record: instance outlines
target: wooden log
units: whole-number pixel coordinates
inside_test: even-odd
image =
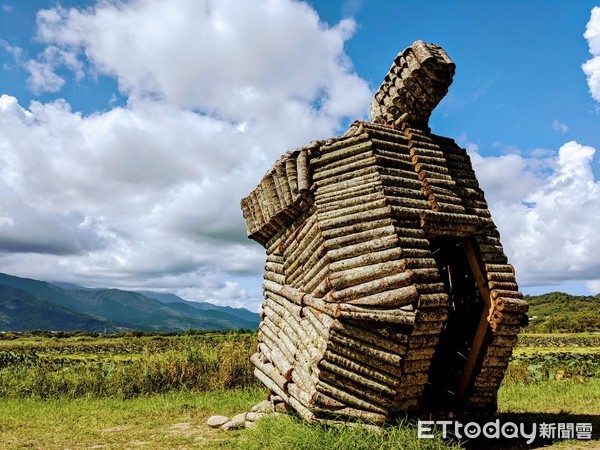
[[[520,325],[508,324],[499,323],[495,328],[493,332],[494,332],[494,335],[515,335],[519,333],[521,327]]]
[[[420,219],[420,214],[421,210],[410,207],[391,205],[390,207],[394,218],[398,220],[398,219],[414,223],[416,226],[416,222]]]
[[[309,252],[315,248],[319,241],[319,227],[317,226],[316,221],[313,221],[306,227],[299,232],[307,231],[305,233],[299,235],[290,242],[288,247],[284,251],[285,262],[284,266],[287,273],[293,272],[295,266],[299,265],[299,261],[306,260],[310,256]]]
[[[351,338],[357,338],[375,347],[384,349],[397,354],[401,355],[405,353],[409,337],[405,334],[396,330],[389,330],[382,326],[379,330],[375,327],[368,329],[356,323],[351,323],[334,319],[330,327],[332,329]]]
[[[321,183],[326,184],[330,182],[337,182],[349,178],[348,176],[353,173],[358,173],[365,174],[369,172],[369,169],[373,169],[373,167],[376,163],[376,158],[370,151],[363,157],[351,162],[341,164],[326,170],[319,170],[314,175],[314,180]]]
[[[340,162],[353,157],[371,149],[372,143],[370,142],[368,134],[364,133],[360,139],[353,142],[352,145],[346,145],[336,150],[331,150],[324,152],[320,152],[319,156],[311,156],[310,160],[311,166],[317,169],[335,164],[339,164]]]
[[[404,151],[398,151],[398,148],[396,146],[393,150],[391,149],[387,149],[383,147],[379,147],[375,149],[375,154],[378,156],[382,156],[390,160],[402,162],[403,164],[412,165],[412,158],[408,152],[408,148],[406,145]]]
[[[405,158],[401,157],[404,155],[395,155],[392,153],[385,154],[381,151],[377,151],[376,156],[377,164],[381,166],[390,167],[406,170],[413,170],[413,165],[409,158],[405,157]]]
[[[265,298],[277,304],[279,308],[284,308],[290,314],[299,320],[301,316],[302,307],[290,301],[286,298],[270,291],[265,292]]]
[[[292,396],[288,397],[288,403],[296,410],[303,419],[310,423],[314,423],[316,420],[314,413],[309,410],[300,403],[297,399]]]
[[[323,247],[322,250],[314,254],[317,255],[313,261],[312,257],[306,264],[306,266],[311,268],[301,276],[299,280],[305,288],[304,291],[311,292],[316,287],[329,271],[329,266],[330,262]],[[320,256],[322,252],[324,256]]]
[[[285,284],[286,279],[285,275],[281,275],[271,271],[265,271],[264,275],[264,279],[267,280],[274,282],[281,285]]]
[[[297,305],[302,306],[303,304],[303,298],[306,294],[288,284],[282,285],[267,280],[263,284],[263,288],[267,291],[269,291],[278,295]]]
[[[410,269],[405,272],[410,275],[411,279],[415,282],[439,282],[440,278],[439,272],[437,268],[424,268],[420,269]]]
[[[392,187],[407,188],[419,190],[424,188],[423,184],[417,177],[411,178],[402,178],[392,174],[380,173],[380,178],[384,186],[388,187]]]
[[[299,255],[297,259],[290,264],[288,271],[286,275],[292,283],[303,277],[308,266],[308,261],[312,259],[313,263],[319,261],[325,264],[329,264],[329,260],[323,246],[323,241],[321,238],[317,238],[307,246],[305,250]]]
[[[349,234],[334,238],[325,240],[324,245],[327,250],[333,250],[342,248],[347,246],[361,243],[373,239],[380,238],[391,235],[395,233],[395,228],[393,225],[386,222],[384,226],[360,232]]]
[[[317,385],[317,390],[333,398],[365,410],[381,414],[387,414],[387,409],[378,403],[372,402],[365,400],[361,397],[359,397],[337,387],[332,385],[326,381],[320,380]]]
[[[306,335],[299,325],[294,320],[289,320],[289,316],[283,317],[276,313],[269,305],[265,305],[265,310],[267,313],[267,318],[272,320],[278,315],[276,325],[279,331],[278,335],[286,347],[296,355],[299,348],[305,345],[305,339],[307,339]]]
[[[312,325],[315,329],[321,336],[328,336],[329,329],[330,329],[335,321],[330,315],[323,313],[309,307],[304,307],[302,312],[303,316],[310,321]],[[321,333],[322,330],[326,331],[326,333]]]
[[[514,270],[513,266],[506,264],[485,264],[485,271],[488,273],[493,272],[500,273],[498,272],[503,272],[512,273],[514,276]]]
[[[285,392],[287,388],[288,381],[275,367],[275,366],[269,363],[263,363],[260,359],[259,354],[255,353],[250,358],[250,360],[254,366],[267,376],[280,388]]]
[[[342,300],[347,302],[349,305],[381,307],[396,308],[410,304],[417,299],[418,295],[417,289],[412,285],[389,290],[382,292],[378,292],[360,297],[354,298],[346,298]],[[401,282],[406,282],[411,278],[404,273],[397,275],[396,279],[405,280]],[[399,275],[403,275],[405,277],[400,277]],[[365,286],[364,284],[360,286]]]
[[[323,301],[323,300],[318,298],[306,295],[304,298],[304,304],[313,308],[332,317],[335,317],[337,310],[337,305]]]
[[[517,312],[514,313],[502,311],[502,312],[495,311],[491,320],[505,324],[521,324],[523,321],[523,313]]]
[[[421,148],[414,146],[410,148],[409,153],[410,157],[415,156],[427,158],[442,159],[446,159],[443,151],[436,146],[436,149],[429,149]]]
[[[418,302],[418,308],[443,307],[448,306],[449,302],[448,294],[444,293],[437,293],[435,294],[420,294]]]
[[[391,396],[371,389],[365,386],[326,370],[322,370],[320,376],[320,382],[322,381],[328,383],[332,386],[345,391],[351,394],[359,396],[365,400],[370,401],[383,407],[387,407],[391,402]]]
[[[326,253],[331,263],[338,262],[342,260],[354,258],[362,255],[381,250],[385,250],[397,246],[398,242],[398,238],[395,234],[351,245],[335,250],[330,250]]]
[[[266,315],[261,322],[266,328],[262,331],[272,338],[272,334],[276,336],[281,344],[280,349],[288,358],[292,357],[290,362],[294,362],[297,350],[297,346],[294,342],[295,337],[290,340],[289,330],[287,330],[281,326],[281,322],[277,325],[273,320],[281,321],[279,317],[274,317],[275,313],[269,308],[265,307]],[[272,333],[265,332],[267,327]]]
[[[320,284],[325,280],[330,271],[329,265],[329,261],[325,258],[320,262],[319,267],[323,268],[317,273],[309,280],[305,280],[304,286],[304,290],[311,293],[315,291]],[[323,295],[321,293],[321,298]]]
[[[331,196],[338,192],[343,194],[353,188],[363,187],[372,183],[379,182],[381,181],[381,176],[374,168],[365,168],[354,173],[354,177],[347,174],[333,178],[321,180],[315,183],[316,189],[316,194],[321,198],[324,196]]]
[[[423,283],[418,283],[414,285],[418,291],[421,295],[440,294],[445,292],[445,287],[443,283],[439,282],[427,282]]]
[[[494,289],[490,291],[490,293],[492,298],[495,299],[500,297],[505,298],[511,298],[522,299],[523,295],[520,291],[504,290]]]
[[[313,388],[318,380],[318,377],[312,377],[308,370],[306,366],[302,364],[298,364],[298,365],[292,373],[292,383],[307,391]]]
[[[291,378],[291,376],[293,369],[293,365],[289,362],[287,358],[279,348],[273,345],[273,348],[269,347],[267,343],[260,343],[259,346],[260,350],[266,355],[269,360],[281,375],[289,382]]]
[[[304,406],[311,409],[312,403],[312,393],[316,393],[316,389],[312,389],[310,393],[308,391],[293,383],[288,385],[288,391],[291,397],[292,396],[297,400]]]
[[[373,157],[375,155],[368,145],[363,152],[357,153],[353,155],[346,155],[344,158],[337,161],[326,164],[316,169],[315,172],[319,174],[319,178],[325,178],[320,175],[328,172],[334,176],[340,173],[339,169],[345,168],[341,171],[346,172],[345,166],[346,167],[352,164],[356,164],[361,163],[368,159]]]
[[[285,272],[284,271],[283,256],[280,256],[280,257],[282,261],[281,263],[277,262],[272,262],[267,259],[267,264],[266,262],[265,269],[266,271],[270,271],[284,276]]]
[[[361,310],[358,306],[351,305],[339,304],[338,309],[337,317],[352,320],[359,320],[401,324],[410,325],[414,324],[415,320],[414,313],[410,313],[399,309],[395,309],[388,311],[379,311],[373,310],[369,311],[365,310]]]
[[[401,372],[400,366],[391,364],[368,355],[358,350],[344,346],[337,342],[330,342],[327,346],[327,350],[341,355],[358,363],[372,368],[379,371],[384,372],[396,377],[400,376]]]
[[[320,147],[318,154],[322,154],[324,155],[340,149],[345,149],[370,138],[369,134],[361,131],[354,136],[348,138],[343,140],[340,140],[325,144]],[[364,127],[364,124],[360,122],[360,127]]]
[[[384,384],[366,377],[359,373],[347,369],[329,361],[326,359],[322,359],[319,365],[321,368],[335,374],[340,377],[347,379],[359,385],[373,390],[384,395],[389,395],[391,396],[395,394],[395,390]]]
[[[399,378],[364,364],[360,364],[353,360],[342,355],[328,350],[325,353],[321,365],[324,361],[328,361],[341,367],[385,384],[391,388],[398,384]],[[323,367],[327,368],[327,364]]]
[[[386,250],[380,251],[367,254],[337,262],[331,264],[330,268],[333,273],[329,275],[330,286],[340,291],[347,288],[372,281],[389,276],[396,275],[403,272],[403,262],[395,260],[401,256],[402,249],[393,248]]]
[[[390,176],[397,180],[411,180],[418,181],[419,179],[418,174],[412,170],[401,169],[393,167],[388,167],[377,165],[377,169],[382,176]],[[412,186],[417,186],[416,184],[412,184]]]
[[[319,217],[323,219],[334,217],[334,211],[353,211],[348,208],[355,208],[360,205],[369,204],[386,199],[379,189],[368,189],[366,193],[357,195],[355,194],[348,198],[340,199],[339,197],[334,200],[333,199],[326,203],[322,202],[320,198],[318,201],[319,209]]]
[[[329,207],[338,202],[358,198],[356,197],[369,196],[375,194],[381,194],[382,188],[382,182],[378,178],[363,184],[350,183],[350,181],[346,183],[346,187],[328,194],[321,194],[319,190],[317,190],[315,197],[319,209],[327,210]]]
[[[258,338],[259,342],[265,343],[271,350],[276,349],[283,354],[285,358],[288,362],[292,366],[295,361],[294,354],[291,354],[277,336],[277,334],[272,332],[269,328],[264,326],[260,326],[258,332]]]
[[[320,224],[321,230],[328,230],[334,228],[344,227],[362,222],[367,222],[387,218],[392,214],[392,209],[388,206],[353,214],[328,220],[323,220]]]
[[[529,310],[529,305],[527,301],[522,299],[512,298],[503,298],[499,297],[501,298],[496,298],[496,309],[500,311],[506,312],[517,313],[525,313]]]
[[[390,205],[400,207],[416,209],[430,209],[431,205],[426,199],[420,198],[415,199],[413,198],[400,197],[392,196],[388,196],[387,199]]]
[[[366,356],[378,359],[393,366],[399,365],[402,360],[402,355],[397,354],[381,348],[376,348],[367,342],[356,338],[351,338],[332,329],[330,332],[330,342],[331,350],[343,354],[348,354],[343,350],[345,348],[361,352]],[[334,343],[340,344],[336,346]]]
[[[420,322],[435,322],[446,321],[448,318],[448,307],[439,307],[437,308],[433,308],[419,309],[416,316],[416,320]]]
[[[370,304],[376,306],[384,306],[383,300],[386,300],[380,297],[375,299],[375,302],[369,302],[372,295],[391,290],[396,290],[407,287],[411,280],[408,274],[402,272],[397,274],[388,276],[372,281],[364,283],[337,291],[332,291],[328,296],[324,298],[325,301],[346,302],[361,304]],[[398,302],[393,302],[387,306],[398,306],[410,303],[414,298],[410,300]],[[398,292],[398,298],[405,294],[412,294],[412,290],[416,291],[415,286],[410,286],[411,292]]]
[[[284,257],[284,266],[289,263],[289,257],[296,254],[299,243],[310,242],[318,233],[317,222],[317,218],[314,213],[314,210],[312,209],[306,212],[309,213],[309,217],[299,217],[293,230],[293,232],[287,232],[289,233],[284,240],[280,250]],[[309,240],[306,236],[310,236]]]
[[[416,188],[402,187],[394,186],[390,186],[384,185],[383,190],[386,196],[396,197],[403,198],[418,198],[422,199],[425,195],[425,193],[422,187]]]
[[[323,178],[316,182],[316,189],[319,190],[327,188],[334,190],[334,186],[338,187],[348,181],[352,181],[354,184],[358,184],[360,180],[364,180],[368,179],[373,180],[379,179],[379,174],[376,167],[372,162],[367,160],[362,167],[346,167],[347,171],[334,176],[330,176],[327,178]],[[325,192],[332,192],[330,191],[322,191]]]
[[[401,262],[402,262],[402,269],[405,270],[414,269],[433,268],[437,267],[436,263],[434,259],[430,257],[422,257],[418,258],[403,258]]]
[[[487,283],[490,290],[496,289],[497,290],[505,290],[518,291],[518,284],[515,282],[507,282],[491,281]]]
[[[412,336],[423,335],[435,334],[439,334],[444,326],[444,322],[417,322],[414,327],[412,331]]]
[[[376,196],[373,196],[373,200],[366,202],[360,202],[356,204],[344,207],[341,206],[336,208],[331,205],[328,211],[319,212],[319,221],[326,221],[340,217],[372,210],[384,207],[387,205],[387,199],[380,195]]]
[[[490,272],[488,271],[486,275],[487,280],[491,281],[500,282],[505,282],[514,283],[515,281],[515,277],[513,273],[511,272]]]
[[[344,227],[335,228],[327,230],[322,230],[322,235],[327,241],[338,238],[352,235],[364,232],[368,232],[388,226],[393,225],[393,220],[390,218],[384,218],[379,220],[375,220],[370,222],[361,222]]]

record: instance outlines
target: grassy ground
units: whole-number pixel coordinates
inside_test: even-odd
[[[160,448],[319,449],[352,449],[533,448],[521,442],[499,441],[492,448],[489,441],[418,440],[415,424],[392,427],[382,434],[370,433],[358,429],[310,426],[290,416],[259,422],[255,429],[231,432],[210,429],[205,421],[212,414],[232,415],[245,410],[265,397],[265,391],[252,379],[247,357],[254,345],[255,336],[163,337],[96,339],[84,337],[62,339],[34,338],[0,341],[0,449],[33,448],[48,449],[71,448]],[[536,441],[534,448],[550,445],[554,448],[600,448],[600,391],[598,334],[581,335],[524,335],[499,393],[499,417],[502,423],[509,421],[528,423],[567,423],[592,422],[594,429],[594,441]]]
[[[215,391],[207,393],[189,394],[180,392],[154,396],[145,396],[127,400],[88,398],[48,400],[6,399],[0,403],[0,446],[4,449],[31,448],[50,449],[73,448],[112,448],[116,449],[141,447],[156,449],[181,448],[229,448],[238,438],[240,432],[224,433],[206,427],[206,418],[215,413],[232,415],[250,407],[265,397],[264,389],[249,390]]]
[[[260,422],[255,429],[230,432],[210,429],[206,424],[206,419],[213,414],[233,415],[264,399],[265,391],[259,388],[247,390],[214,391],[192,394],[182,392],[140,397],[127,400],[82,398],[52,400],[6,399],[0,403],[0,441],[5,449],[30,448],[50,449],[67,448],[195,448],[283,449],[416,449],[483,448],[476,443],[464,442],[459,445],[451,441],[418,439],[415,424],[393,427],[383,434],[372,433],[361,430],[310,426],[292,417],[281,417]],[[594,441],[555,441],[551,447],[562,448],[577,446],[590,449],[600,447],[597,432],[600,426],[600,379],[584,383],[554,381],[524,386],[504,386],[499,393],[499,417],[502,423],[510,421],[527,423],[592,422],[596,431]],[[540,448],[553,442],[538,440],[533,447],[520,443],[518,448]],[[516,444],[503,440],[503,446]]]

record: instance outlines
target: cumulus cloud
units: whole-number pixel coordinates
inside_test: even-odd
[[[584,37],[588,42],[589,50],[593,57],[581,66],[587,77],[587,80],[591,95],[596,101],[600,102],[600,6],[595,6],[591,12],[591,17],[587,25]]]
[[[169,289],[192,299],[257,308],[260,293],[248,291],[240,281],[253,275],[259,292],[264,250],[247,240],[238,201],[253,188],[276,157],[315,138],[336,134],[347,117],[364,118],[371,94],[366,82],[355,74],[343,48],[356,26],[350,19],[331,27],[323,23],[307,4],[284,0],[253,2],[179,0],[171,2],[136,0],[125,3],[100,2],[88,9],[58,7],[40,11],[37,16],[37,39],[47,46],[34,61],[29,59],[32,89],[56,91],[72,78],[107,76],[115,78],[128,105],[85,116],[72,110],[65,100],[21,106],[15,97],[4,95],[0,98],[0,263],[4,271],[20,275],[114,287]]]
[[[551,157],[540,158],[540,151],[529,157],[513,154],[496,157],[482,157],[474,146],[470,147],[472,161],[486,195],[495,221],[501,233],[505,250],[510,260],[516,267],[519,280],[523,286],[559,284],[567,280],[594,280],[600,272],[600,262],[597,257],[600,252],[600,237],[597,231],[600,227],[600,181],[595,180],[592,170],[592,160],[595,152],[594,148],[572,141],[566,143]]]

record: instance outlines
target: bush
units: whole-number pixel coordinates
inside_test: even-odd
[[[69,342],[57,344],[49,340],[33,348],[22,347],[0,352],[0,397],[56,398],[61,397],[74,398],[84,396],[129,398],[133,396],[167,392],[172,390],[199,391],[218,389],[244,388],[258,385],[249,358],[256,347],[256,336],[238,335],[221,339],[202,339],[191,337],[165,338],[159,341],[156,337],[144,338],[143,345],[139,350],[138,338],[125,338],[117,341],[111,346],[101,341],[93,343],[74,338]]]

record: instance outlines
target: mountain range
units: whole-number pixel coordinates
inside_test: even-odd
[[[110,333],[131,330],[154,331],[184,331],[190,329],[215,330],[238,329],[256,329],[260,320],[259,315],[244,308],[223,307],[205,302],[187,301],[173,294],[148,291],[133,292],[116,289],[88,288],[72,284],[59,282],[49,282],[17,277],[0,273],[0,331],[24,331],[38,329],[61,331],[70,331],[77,330]]]

